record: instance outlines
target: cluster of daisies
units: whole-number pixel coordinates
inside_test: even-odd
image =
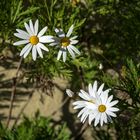
[[[47,30],[47,26],[45,27],[40,31],[38,30],[39,28],[39,22],[37,19],[34,25],[33,24],[32,20],[30,20],[28,25],[26,22],[25,25],[26,31],[20,30],[21,29],[16,29],[17,33],[14,33],[14,35],[22,40],[16,42],[13,44],[17,46],[26,44],[24,48],[21,50],[20,55],[24,58],[26,58],[31,51],[33,60],[37,60],[37,53],[42,59],[43,57],[42,49],[43,50],[48,52],[50,50],[43,44],[48,42],[50,46],[56,46],[60,49],[57,56],[57,60],[60,60],[61,56],[62,56],[63,61],[65,62],[67,57],[67,53],[68,51],[73,59],[75,58],[75,53],[79,55],[81,55],[79,51],[74,45],[78,43],[78,40],[75,39],[79,36],[76,36],[70,37],[73,31],[74,27],[74,25],[71,26],[68,31],[66,35],[62,29],[55,29],[57,36],[45,35],[43,34],[45,34]],[[88,119],[89,126],[91,124],[94,119],[94,123],[95,127],[99,122],[101,126],[109,121],[111,121],[111,117],[116,117],[115,111],[116,113],[119,109],[113,106],[119,102],[117,100],[113,101],[112,102],[113,96],[113,95],[109,96],[108,94],[110,90],[110,89],[103,91],[104,84],[102,84],[97,90],[97,81],[95,81],[93,85],[89,84],[88,89],[88,93],[81,89],[78,95],[83,99],[79,101],[75,101],[73,104],[75,109],[81,109],[79,113],[78,112],[78,117],[81,117],[81,122],[84,122],[83,123]],[[68,90],[67,89],[67,94],[71,97],[72,97],[74,93],[72,91]]]
[[[115,111],[116,112],[120,110],[116,107],[114,107],[118,102],[118,100],[116,100],[112,101],[113,97],[113,95],[110,95],[109,97],[109,91],[112,89],[103,90],[104,86],[104,84],[102,84],[98,89],[97,85],[97,81],[95,81],[93,85],[91,84],[89,84],[88,89],[88,93],[81,89],[78,95],[83,99],[73,102],[74,108],[75,109],[81,109],[79,113],[78,114],[78,118],[79,116],[82,123],[84,123],[87,119],[90,126],[93,120],[94,122],[94,126],[97,126],[97,124],[103,125],[103,123],[111,122],[112,121],[111,117],[116,117]],[[73,92],[68,89],[67,88],[66,93],[69,94],[67,95],[71,97],[75,94]]]
[[[60,48],[60,49],[57,56],[57,60],[60,60],[61,56],[62,56],[64,62],[66,61],[67,55],[67,51],[68,51],[74,60],[75,56],[75,53],[80,55],[80,53],[79,51],[74,45],[78,43],[78,40],[75,39],[79,36],[76,36],[70,37],[73,31],[74,27],[74,25],[71,26],[68,31],[67,34],[64,33],[62,29],[57,29],[56,27],[55,31],[57,35],[58,36],[44,35],[45,34],[47,30],[47,26],[45,27],[40,31],[39,30],[39,22],[40,21],[36,20],[34,25],[31,19],[29,22],[29,24],[25,23],[24,23],[26,30],[26,31],[20,29],[16,29],[17,33],[14,33],[14,35],[22,40],[16,42],[12,45],[18,46],[21,45],[25,45],[25,47],[21,50],[20,55],[21,56],[24,58],[26,58],[31,51],[33,60],[36,60],[37,56],[37,53],[42,59],[43,57],[42,49],[43,50],[48,52],[50,50],[43,44],[48,43],[49,43],[50,46],[56,46]]]

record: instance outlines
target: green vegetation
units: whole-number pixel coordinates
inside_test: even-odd
[[[29,118],[25,117],[24,118],[24,119],[22,123],[21,123],[10,131],[11,130],[6,130],[2,124],[0,126],[0,140],[33,140],[69,140],[69,136],[68,132],[65,131],[66,125],[64,124],[62,124],[56,128],[56,126],[53,126],[50,119],[43,117],[37,117],[31,120]]]

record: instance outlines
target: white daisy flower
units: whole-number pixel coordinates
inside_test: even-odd
[[[101,85],[97,91],[97,81],[95,81],[93,85],[89,84],[89,89],[88,87],[89,93],[86,92],[82,90],[81,91],[79,94],[80,97],[85,100],[79,101],[77,101],[72,104],[75,106],[74,109],[78,109],[82,108],[82,110],[78,113],[78,117],[81,117],[81,122],[83,122],[84,123],[88,118],[89,126],[94,119],[95,119],[94,123],[95,127],[99,122],[102,127],[103,123],[103,122],[108,123],[106,122],[111,120],[111,116],[114,117],[116,117],[116,114],[114,112],[118,111],[119,109],[113,106],[117,104],[118,102],[117,100],[113,101],[112,102],[113,96],[112,94],[109,98],[108,96],[108,92],[109,94],[110,89],[103,91],[104,84]]]
[[[78,94],[81,98],[85,100],[86,101],[79,101],[81,102],[78,101],[74,102],[74,105],[77,105],[73,108],[76,109],[82,108],[80,107],[84,105],[84,107],[91,104],[91,103],[95,103],[96,99],[96,94],[100,95],[103,91],[104,84],[101,85],[97,91],[97,81],[95,81],[92,87],[92,84],[89,84],[88,89],[88,93],[83,90],[80,90],[79,94]],[[108,93],[109,91],[111,89],[108,89]]]
[[[73,31],[74,27],[74,25],[72,25],[69,29],[66,35],[65,33],[64,33],[62,29],[57,29],[56,27],[55,31],[58,36],[59,37],[54,37],[53,40],[54,38],[54,42],[49,45],[51,46],[55,46],[55,45],[59,47],[60,47],[60,49],[58,53],[57,60],[60,60],[61,56],[63,56],[63,62],[67,61],[66,60],[67,54],[67,49],[68,51],[74,60],[75,56],[75,52],[76,53],[79,55],[80,55],[80,51],[75,47],[73,46],[78,43],[78,40],[75,39],[79,36],[70,37]]]
[[[113,106],[116,105],[118,102],[118,100],[112,101],[113,97],[113,95],[112,95],[108,97],[108,92],[104,92],[106,93],[101,94],[96,101],[96,103],[94,105],[90,106],[92,111],[89,116],[89,124],[91,124],[92,120],[95,119],[94,123],[94,127],[95,125],[96,127],[99,122],[102,127],[103,123],[106,123],[111,120],[111,117],[116,117],[116,115],[117,114],[113,113],[119,111],[119,109]]]
[[[43,57],[42,50],[49,51],[47,47],[45,47],[43,43],[49,43],[53,41],[52,38],[52,36],[48,35],[47,36],[43,36],[44,34],[47,30],[47,26],[43,28],[40,32],[38,32],[39,24],[38,20],[37,19],[34,25],[33,24],[31,19],[29,22],[29,26],[27,23],[24,23],[26,30],[27,31],[19,30],[21,29],[16,29],[17,33],[14,33],[15,36],[23,40],[19,41],[18,41],[13,44],[14,45],[16,46],[26,44],[24,48],[22,50],[20,54],[21,57],[22,55],[25,59],[30,52],[32,49],[32,56],[33,60],[36,60],[37,56],[37,52],[42,59]]]

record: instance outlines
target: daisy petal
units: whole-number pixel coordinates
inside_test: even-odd
[[[16,46],[25,44],[29,43],[29,40],[20,40],[22,41],[18,41],[13,44],[14,45]]]
[[[86,101],[76,101],[72,103],[74,104],[73,105],[85,104]]]
[[[100,96],[101,99],[103,104],[106,104],[106,102],[108,98],[108,92],[102,92],[102,94]]]
[[[33,25],[32,20],[29,20],[29,25],[31,30],[33,34],[35,34]]]
[[[78,113],[77,117],[80,117],[86,110],[86,108],[84,108]]]
[[[43,37],[39,37],[39,42],[44,43],[48,43],[53,42],[52,38],[54,37],[52,36],[41,36]]]
[[[91,114],[89,116],[89,121],[88,122],[90,126],[92,121],[93,121],[94,117],[94,116],[95,115]]]
[[[58,43],[59,44],[61,40],[61,38],[52,36],[52,38],[51,38],[53,41],[53,43]]]
[[[104,82],[99,88],[97,92],[98,96],[99,95],[103,92],[104,84]]]
[[[75,55],[71,48],[67,47],[68,50],[73,59],[75,58]]]
[[[88,112],[87,111],[83,113],[81,117],[81,122],[83,122],[83,124],[88,116]]]
[[[79,36],[75,36],[73,37],[70,38],[71,41],[77,38]]]
[[[26,22],[24,24],[27,32],[28,32],[31,37],[33,34],[32,30],[30,28]]]
[[[84,90],[80,90],[79,96],[84,99],[89,101],[91,99],[88,94],[88,92],[87,94]]]
[[[43,58],[43,55],[39,45],[37,45],[36,48],[38,53],[41,58]]]
[[[93,120],[94,118],[95,120],[96,115],[97,117],[98,111],[97,110],[93,110],[95,111],[89,115],[89,126]]]
[[[78,43],[78,40],[72,40],[70,44],[73,44],[71,45],[76,44]]]
[[[36,44],[41,48],[39,49],[42,49],[46,51],[50,51],[49,50],[47,47],[46,48],[44,44],[40,43]]]
[[[25,59],[31,50],[32,48],[32,45],[31,44],[29,48],[24,54],[23,56]]]
[[[57,60],[60,60],[60,58],[62,54],[63,51],[60,49],[57,56]]]
[[[69,45],[70,48],[76,53],[80,55],[80,51],[75,47],[73,45]]]
[[[93,91],[92,86],[93,85],[89,84],[88,88],[90,96],[96,97],[93,95],[94,94]]]
[[[95,81],[93,85],[93,92],[96,93],[97,91],[97,81]]]
[[[20,36],[24,35],[22,36],[27,36],[29,38],[30,37],[28,33],[20,29],[16,29],[16,31],[20,34],[22,35]]]
[[[103,113],[101,113],[100,120],[100,124],[102,127],[104,120]]]
[[[109,89],[105,90],[102,94],[105,94],[106,96],[105,100],[104,98],[105,105],[107,103],[108,99],[108,94],[111,89]]]
[[[102,100],[100,96],[97,94],[95,94],[96,102],[98,104],[102,104]]]
[[[21,57],[24,53],[25,54],[26,51],[30,48],[31,44],[30,43],[26,45],[22,50],[20,54]]]
[[[97,107],[94,103],[88,102],[86,102],[86,107],[91,110],[94,111],[98,108]]]
[[[63,62],[67,61],[66,60],[67,54],[66,50],[64,51],[63,52]]]
[[[115,107],[111,107],[110,109],[109,107],[109,111],[115,112],[119,111],[119,109]]]
[[[37,19],[34,26],[35,35],[37,35],[39,26],[39,21]]]
[[[44,34],[47,30],[48,27],[47,26],[45,27],[39,32],[37,36],[40,37],[43,35],[44,35]]]
[[[72,34],[74,27],[74,25],[72,25],[69,29],[66,35],[66,37],[70,37],[71,33]]]
[[[112,101],[113,97],[113,95],[109,96],[109,97],[106,104],[108,104]]]
[[[15,36],[21,39],[29,39],[29,37],[27,35],[18,33],[14,33],[14,37]]]
[[[49,44],[49,46],[54,46],[59,44],[56,42],[52,42],[54,43]]]
[[[106,112],[109,116],[116,117],[116,114],[108,110]]]
[[[107,116],[105,112],[103,113],[101,114],[103,114],[104,122],[107,123]]]
[[[118,100],[116,100],[111,102],[107,105],[111,107],[117,104],[118,102]]]
[[[99,124],[100,116],[101,114],[99,112],[95,117],[94,126],[97,126],[98,122]]]
[[[32,57],[34,61],[35,61],[37,57],[37,53],[36,46],[34,44],[32,51]]]
[[[73,108],[74,109],[79,109],[85,107],[84,105],[78,105]]]
[[[62,29],[58,29],[56,28],[55,30],[56,34],[60,37],[65,37],[65,34]]]

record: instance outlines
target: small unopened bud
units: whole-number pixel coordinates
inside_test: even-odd
[[[66,93],[69,97],[73,97],[74,93],[74,92],[69,89],[66,89]]]
[[[102,70],[103,68],[103,66],[101,62],[99,65],[99,70]]]

